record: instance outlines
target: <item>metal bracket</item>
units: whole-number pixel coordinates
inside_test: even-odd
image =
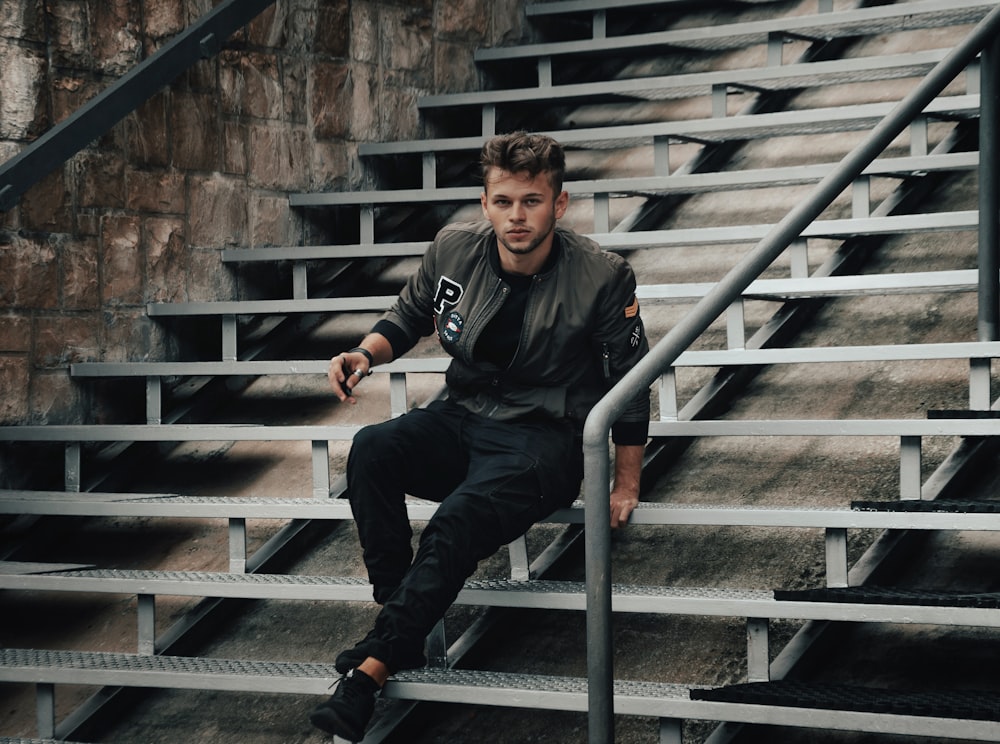
[[[764,682],[769,681],[769,620],[765,618],[747,618],[746,624],[747,632],[747,677],[749,682]]]
[[[526,581],[530,579],[530,564],[527,551],[526,536],[522,536],[509,543],[508,548],[510,557],[511,569],[511,579],[515,581]]]
[[[138,594],[137,599],[138,654],[151,655],[156,654],[155,643],[155,622],[156,618],[155,595],[147,594]]]
[[[847,530],[842,528],[827,528],[825,532],[826,576],[827,587],[845,587],[849,586],[848,579]]]

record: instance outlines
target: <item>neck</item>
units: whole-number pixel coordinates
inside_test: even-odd
[[[545,265],[551,252],[551,243],[545,246],[539,246],[529,254],[516,254],[511,252],[498,242],[497,246],[500,267],[506,272],[517,275],[533,275],[539,273]]]

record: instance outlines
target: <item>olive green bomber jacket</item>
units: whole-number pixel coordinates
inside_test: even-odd
[[[489,221],[449,225],[441,230],[395,302],[375,327],[390,323],[400,331],[391,333],[394,357],[406,352],[422,337],[436,330],[443,349],[453,358],[446,375],[448,397],[477,414],[501,420],[541,414],[572,420],[579,431],[592,407],[649,349],[635,293],[636,281],[631,267],[621,256],[603,251],[595,242],[566,229],[556,227],[558,252],[552,267],[533,277],[517,350],[507,368],[473,359],[478,338],[505,299],[510,289],[496,271],[497,239]],[[623,444],[645,443],[650,408],[648,388],[638,392],[613,429],[614,441]]]

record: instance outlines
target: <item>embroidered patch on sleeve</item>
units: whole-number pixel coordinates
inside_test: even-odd
[[[642,328],[641,324],[637,324],[633,329],[630,335],[630,340],[629,338],[630,345],[633,349],[638,347],[642,339]]]
[[[637,296],[633,295],[630,303],[625,309],[625,318],[633,318],[638,314],[639,310],[639,304]]]

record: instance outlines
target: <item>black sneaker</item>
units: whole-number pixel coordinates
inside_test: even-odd
[[[336,690],[328,700],[315,708],[310,715],[310,720],[313,725],[326,732],[346,739],[351,742],[360,742],[364,737],[364,731],[374,712],[376,699],[381,688],[370,676],[357,669],[352,669],[339,680]]]

